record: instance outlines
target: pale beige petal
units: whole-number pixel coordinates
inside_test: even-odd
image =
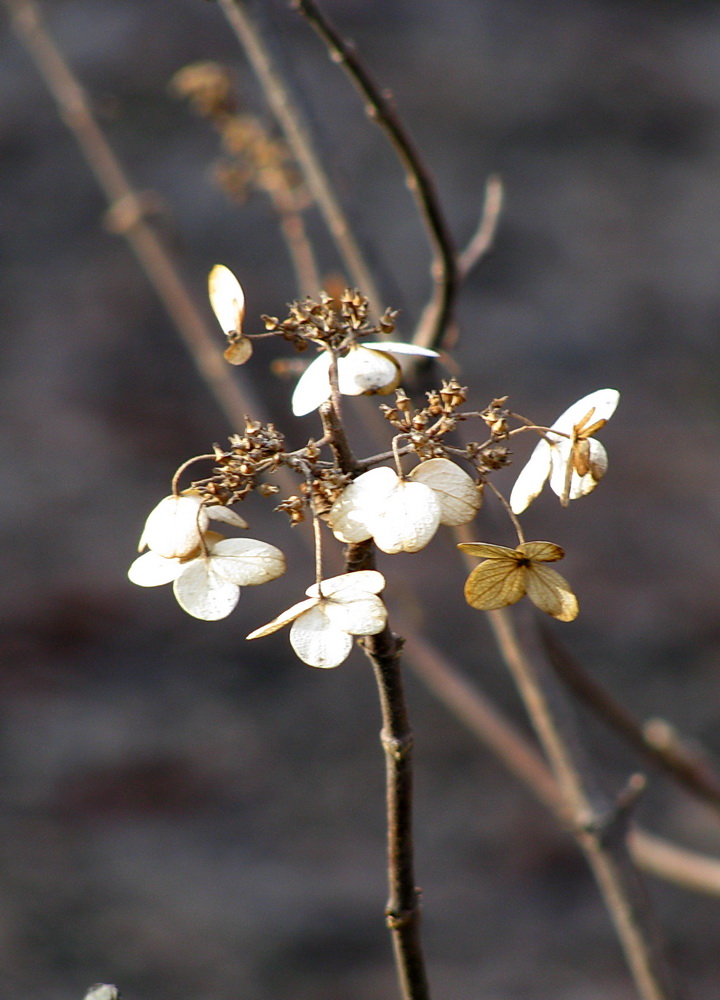
[[[338,359],[338,388],[342,395],[356,395],[390,391],[399,384],[401,372],[399,365],[391,355],[382,350],[370,350],[362,345],[351,348],[347,355]]]
[[[183,569],[183,563],[176,559],[167,559],[152,551],[148,551],[139,557],[133,562],[128,571],[128,577],[134,584],[145,587],[151,587],[163,585],[172,582]]]
[[[564,557],[564,550],[559,546],[554,543],[543,541],[532,541],[518,544],[517,551],[527,558],[535,561],[544,562],[556,561]]]
[[[534,563],[528,568],[526,584],[528,596],[538,608],[555,618],[562,621],[572,621],[577,617],[579,610],[578,602],[567,581],[556,571],[546,566]]]
[[[208,526],[208,515],[198,496],[180,496],[168,496],[161,501],[148,516],[140,543],[140,549],[146,545],[153,551],[166,558],[184,558],[192,554],[199,546],[201,534]]]
[[[225,334],[241,332],[245,309],[245,297],[241,286],[234,274],[226,266],[219,264],[213,267],[209,274],[208,281],[208,290],[211,305],[221,327]]]
[[[185,570],[173,582],[173,591],[180,606],[189,614],[197,618],[210,621],[219,620],[228,616],[238,603],[240,592],[240,587],[214,572],[211,558],[199,557],[186,564]]]
[[[381,631],[385,626],[387,619],[387,612],[384,604],[380,598],[374,595],[369,594],[341,601],[331,598],[323,602],[323,607],[328,620],[336,627],[352,635],[374,635]]]
[[[323,596],[343,600],[346,594],[349,600],[367,594],[379,594],[385,586],[385,579],[381,573],[375,570],[361,570],[356,572],[343,574],[323,580],[320,585],[314,584],[305,591],[308,597],[320,597],[320,590]]]
[[[466,581],[464,591],[467,603],[480,610],[493,610],[516,603],[525,593],[526,568],[519,565],[515,559],[498,560],[494,559],[483,562],[474,569]]]
[[[457,548],[470,555],[488,559],[495,559],[506,560],[515,556],[515,550],[507,547],[488,543],[458,543]]]
[[[292,395],[291,403],[293,414],[297,416],[303,416],[316,409],[321,403],[330,398],[331,394],[329,375],[331,356],[328,351],[323,351],[320,355],[312,361],[299,380]]]
[[[418,551],[426,546],[436,532],[440,522],[440,504],[432,490],[421,483],[398,480],[394,489],[376,506],[366,512],[366,522],[378,548],[389,554]]]
[[[232,508],[220,505],[205,507],[208,517],[212,520],[216,520],[239,528],[248,529],[248,523]]]
[[[551,447],[545,439],[541,439],[533,450],[530,458],[519,474],[511,492],[509,501],[512,510],[516,515],[522,513],[541,492],[551,470]]]
[[[482,496],[478,487],[470,475],[453,462],[444,458],[434,458],[421,463],[413,469],[408,478],[416,482],[420,482],[432,489],[440,503],[441,513],[440,517],[441,523],[451,526],[457,526],[465,524],[472,520],[481,504]]]
[[[353,640],[348,633],[334,627],[328,618],[323,607],[318,605],[296,619],[290,631],[290,640],[294,650],[300,659],[309,665],[320,668],[333,668],[341,664],[352,650]]]
[[[247,639],[254,639],[266,636],[271,634],[293,621],[299,616],[318,604],[318,598],[305,600],[294,605],[279,615],[266,625],[255,630],[246,636]]]
[[[577,499],[588,494],[593,491],[607,470],[608,462],[606,450],[600,442],[593,438],[588,441],[590,471],[581,477],[574,469],[571,475],[568,496],[570,500]],[[568,442],[567,447],[560,449],[553,448],[553,452],[551,461],[550,488],[559,496],[563,496],[567,479],[568,464],[572,457],[571,449]]]
[[[275,579],[284,573],[286,568],[284,555],[278,548],[262,541],[243,538],[230,538],[219,541],[212,547],[210,555],[213,571],[227,580],[237,585],[259,585]]]
[[[553,423],[552,428],[559,430],[567,434],[571,434],[574,427],[590,413],[589,422],[591,424],[599,420],[607,420],[612,416],[618,404],[620,395],[617,390],[608,388],[595,391],[582,398],[572,405]]]
[[[368,513],[378,506],[382,506],[399,482],[397,474],[391,468],[381,467],[362,474],[346,487],[330,509],[327,519],[332,531],[338,539],[346,543],[353,543],[363,541],[371,537],[372,532],[368,526]]]

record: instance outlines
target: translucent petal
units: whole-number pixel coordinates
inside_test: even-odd
[[[607,420],[612,416],[618,404],[620,395],[616,389],[602,389],[593,392],[582,398],[572,405],[552,424],[552,428],[562,431],[567,434],[571,434],[575,426],[592,410],[592,414],[589,420],[590,424],[600,420]]]
[[[152,551],[148,551],[139,557],[133,562],[128,571],[128,577],[134,584],[145,587],[151,587],[163,585],[172,582],[185,567],[179,559],[167,559]]]
[[[247,522],[235,511],[229,507],[220,505],[210,506],[205,508],[209,518],[215,520],[241,528],[246,529],[249,527]]]
[[[488,543],[458,543],[457,548],[470,555],[488,559],[506,559],[515,557],[515,550],[507,547]]]
[[[494,559],[483,562],[472,571],[465,584],[464,592],[467,603],[473,607],[482,610],[493,610],[516,603],[525,594],[526,567],[520,566],[515,559],[498,560]]]
[[[517,551],[527,558],[534,561],[545,562],[556,561],[564,557],[564,550],[559,546],[554,543],[543,541],[521,542],[517,547]]]
[[[348,633],[333,627],[322,606],[316,606],[296,619],[290,631],[290,641],[299,658],[309,665],[321,668],[332,668],[341,664],[348,657],[354,641]]]
[[[568,496],[570,500],[577,499],[593,491],[608,468],[607,452],[602,444],[594,438],[588,441],[590,470],[586,475],[580,476],[574,469],[571,475]],[[568,465],[572,457],[572,450],[569,442],[563,442],[563,445],[553,445],[551,459],[550,488],[561,498],[564,494],[567,479]]]
[[[232,338],[223,352],[223,356],[227,362],[233,365],[238,366],[245,364],[251,357],[253,353],[253,343],[248,337],[242,336]]]
[[[199,546],[202,532],[208,527],[208,514],[199,497],[182,495],[165,497],[148,516],[140,542],[140,549],[147,545],[152,551],[167,558],[184,558],[192,554]]]
[[[258,540],[241,538],[231,538],[220,541],[211,548],[210,557],[213,571],[226,580],[239,586],[248,585],[257,585],[271,581],[284,573],[286,568],[284,554],[274,546]]]
[[[412,344],[401,342],[365,342],[362,346],[368,349],[373,349],[392,354],[407,355],[422,357],[435,358],[439,357],[439,353],[431,349],[422,347]]]
[[[329,374],[331,355],[325,350],[313,360],[300,378],[293,393],[291,403],[293,414],[297,416],[303,416],[314,410],[330,397],[331,393]]]
[[[567,581],[556,571],[546,566],[534,563],[527,569],[526,590],[529,597],[538,608],[555,618],[562,621],[572,621],[577,617],[579,610],[578,602]]]
[[[334,504],[328,514],[328,522],[333,532],[338,539],[346,543],[353,543],[365,540],[372,536],[367,519],[374,509],[385,502],[400,481],[397,475],[392,469],[384,467],[371,470],[361,475],[349,484]]]
[[[305,600],[294,605],[279,615],[266,625],[255,630],[246,636],[247,639],[254,639],[266,636],[275,632],[301,615],[318,604],[318,599],[314,598],[309,600]]]
[[[338,359],[338,388],[343,395],[355,395],[379,392],[386,390],[391,391],[399,384],[401,374],[399,365],[387,352],[380,350],[371,350],[363,346],[353,346],[347,355]]]
[[[369,594],[340,602],[333,598],[324,601],[323,606],[326,616],[333,626],[352,635],[370,635],[379,633],[385,626],[387,618],[387,611],[381,599],[374,595]]]
[[[439,526],[441,509],[433,491],[423,484],[398,479],[396,486],[382,501],[366,512],[366,520],[376,544],[383,551],[390,554],[418,551],[426,546]]]
[[[381,573],[375,570],[362,570],[356,572],[344,574],[323,580],[320,586],[323,596],[335,598],[341,601],[345,595],[351,600],[355,599],[357,595],[376,594],[381,592],[385,585],[385,579]],[[318,584],[314,584],[305,591],[309,597],[319,597],[319,591]]]
[[[242,288],[234,274],[224,265],[218,264],[213,267],[209,274],[208,283],[208,289],[211,306],[224,333],[241,332],[245,309],[245,298]]]
[[[441,523],[452,526],[463,525],[472,520],[481,504],[481,494],[475,482],[466,472],[453,462],[444,458],[434,458],[421,463],[413,469],[408,478],[416,482],[420,482],[432,489],[440,504],[440,517]]]
[[[521,471],[512,489],[509,502],[513,513],[518,514],[522,513],[540,493],[550,473],[551,465],[551,447],[545,439],[541,439],[534,449],[529,460]]]
[[[212,621],[227,617],[237,604],[240,596],[240,587],[214,572],[212,558],[199,557],[188,563],[183,571],[174,581],[173,590],[176,598],[181,607],[192,616],[204,620]]]

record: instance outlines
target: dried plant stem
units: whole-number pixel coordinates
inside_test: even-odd
[[[164,246],[146,217],[148,200],[134,190],[91,112],[83,90],[45,28],[37,5],[31,0],[2,0],[12,15],[13,27],[34,61],[57,105],[61,116],[73,134],[109,205],[108,222],[111,229],[124,237],[132,249],[182,338],[202,378],[209,387],[226,415],[235,426],[242,426],[245,413],[256,405],[249,387],[241,389],[230,373],[230,369]]]
[[[433,250],[433,262],[431,268],[434,284],[434,292],[413,339],[420,346],[436,348],[441,345],[451,321],[453,305],[458,286],[458,268],[453,240],[431,176],[397,114],[390,99],[374,80],[352,45],[343,39],[313,0],[292,0],[292,6],[301,12],[311,26],[324,41],[333,60],[342,66],[367,103],[367,113],[385,132],[398,155],[407,173],[407,185],[416,198],[421,215],[425,222]]]
[[[527,654],[528,641],[521,646],[506,610],[489,612],[489,620],[504,659],[514,679],[540,741],[549,760],[572,823],[571,829],[593,872],[614,923],[641,1000],[673,1000],[678,996],[663,954],[660,935],[640,876],[632,861],[627,842],[628,826],[631,807],[644,782],[631,780],[625,792],[613,804],[599,789],[592,769],[585,759],[575,735],[573,721],[560,688],[538,658]]]
[[[246,54],[252,68],[263,89],[268,103],[283,132],[303,175],[342,257],[350,279],[369,299],[374,313],[380,315],[381,301],[373,279],[326,173],[310,139],[308,130],[284,80],[274,65],[270,52],[255,21],[247,12],[245,4],[236,0],[218,0],[218,4]]]

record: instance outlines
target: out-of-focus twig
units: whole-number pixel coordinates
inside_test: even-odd
[[[466,248],[458,257],[458,271],[464,281],[469,273],[492,248],[503,203],[503,186],[501,178],[496,175],[491,175],[486,182],[485,197],[479,221],[476,230]]]
[[[309,138],[308,130],[283,78],[274,65],[268,46],[264,42],[261,32],[241,0],[218,0],[218,4],[243,48],[252,68],[262,87],[269,105],[281,128],[321,213],[342,257],[350,279],[370,301],[374,314],[381,314],[380,297],[373,278],[354,237],[352,230],[329,181],[325,170]]]
[[[549,661],[567,687],[644,757],[669,774],[681,785],[716,809],[720,809],[720,782],[713,773],[707,761],[692,752],[672,730],[668,724],[656,719],[643,725],[599,683],[587,673],[543,622],[538,629],[547,652]]]
[[[222,356],[222,351],[207,326],[163,244],[146,217],[147,198],[134,190],[93,115],[83,90],[44,26],[40,12],[33,0],[3,0],[11,15],[15,31],[26,47],[58,106],[61,116],[73,134],[87,162],[109,203],[108,226],[127,240],[182,338],[201,376],[209,387],[231,424],[236,427],[243,426],[245,413],[254,408],[255,402],[249,385],[241,388]]]
[[[628,845],[629,820],[633,803],[644,786],[641,776],[634,776],[614,803],[604,794],[594,770],[584,753],[576,734],[573,716],[556,679],[535,650],[531,652],[528,636],[521,645],[507,609],[488,612],[488,617],[502,655],[512,675],[555,776],[566,809],[573,820],[571,829],[592,870],[614,924],[640,997],[644,1000],[675,1000],[678,994],[664,954],[661,934],[639,873],[633,862]]]
[[[386,93],[378,86],[350,43],[344,40],[313,0],[292,0],[292,6],[300,12],[325,43],[333,60],[342,66],[367,103],[367,114],[384,130],[407,172],[407,185],[416,198],[422,216],[425,221],[433,250],[432,274],[434,285],[433,295],[423,314],[413,340],[422,347],[441,348],[451,322],[454,303],[458,287],[458,266],[452,237],[431,176]]]

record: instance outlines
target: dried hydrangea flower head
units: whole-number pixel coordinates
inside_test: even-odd
[[[225,360],[234,365],[241,365],[250,359],[253,350],[252,341],[241,332],[245,311],[245,298],[243,290],[235,275],[226,266],[219,264],[213,267],[208,278],[208,290],[211,305],[220,325],[228,340],[228,345],[224,353]]]
[[[521,514],[539,494],[548,478],[552,489],[559,497],[563,505],[592,491],[607,470],[608,461],[605,447],[592,436],[601,429],[616,409],[620,393],[614,389],[601,389],[586,396],[569,407],[553,424],[535,448],[528,462],[521,471],[510,495],[510,507],[515,514]]]
[[[401,376],[401,368],[395,356],[409,356],[435,358],[439,356],[437,352],[410,344],[390,341],[378,343],[351,344],[337,362],[338,388],[341,395],[379,394],[384,395],[393,392],[399,384]],[[323,351],[308,367],[299,380],[292,396],[292,409],[295,416],[303,416],[318,408],[331,395],[330,382],[330,370],[332,359],[328,351]]]
[[[207,506],[199,495],[189,492],[179,495],[172,495],[165,498],[153,509],[147,519],[139,542],[138,551],[142,551],[146,546],[158,555],[167,558],[184,558],[192,553],[200,546],[202,537],[208,527],[210,518],[242,528],[248,528],[247,522],[230,508],[219,506]]]
[[[213,621],[227,617],[238,604],[241,586],[258,585],[272,580],[285,573],[285,560],[282,552],[274,546],[258,540],[242,538],[224,538],[217,533],[210,531],[204,533],[198,547],[186,557],[165,557],[151,550],[138,557],[132,564],[128,572],[130,581],[144,588],[173,583],[173,592],[179,604],[189,615],[204,620]]]
[[[526,594],[539,609],[561,621],[573,621],[579,613],[578,602],[567,581],[558,573],[544,564],[561,559],[564,555],[563,549],[550,541],[520,542],[516,549],[485,543],[459,543],[458,548],[470,555],[484,559],[470,574],[465,585],[465,596],[469,605],[480,610],[494,610],[514,604]]]
[[[250,633],[246,638],[253,639],[269,635],[292,621],[290,641],[299,658],[309,665],[321,668],[333,668],[344,662],[352,649],[353,637],[378,634],[386,626],[387,612],[381,599],[377,596],[385,585],[384,576],[375,570],[363,570],[327,579],[306,589],[307,599],[293,606],[265,626]]]
[[[480,491],[469,475],[448,459],[436,458],[418,464],[407,477],[401,477],[392,469],[385,467],[377,468],[362,474],[346,487],[329,512],[328,522],[336,537],[346,543],[360,542],[372,537],[379,549],[387,553],[414,552],[426,547],[440,524],[457,525],[469,523],[482,503]]]

